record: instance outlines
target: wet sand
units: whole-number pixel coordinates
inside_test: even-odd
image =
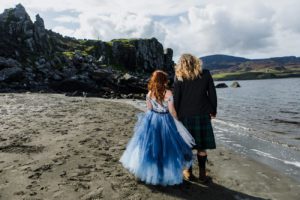
[[[127,143],[131,136],[138,109],[129,104],[95,98],[68,97],[56,94],[0,94],[0,200],[15,199],[101,199],[212,199],[216,200],[221,199],[282,199],[286,200],[299,199],[300,193],[300,185],[294,181],[263,165],[245,157],[233,153],[222,147],[209,152],[209,174],[213,179],[212,183],[205,185],[195,182],[186,182],[182,185],[170,187],[149,186],[138,181],[122,167],[118,161]]]

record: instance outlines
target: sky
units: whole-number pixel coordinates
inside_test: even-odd
[[[7,8],[15,7],[20,2],[26,9],[33,21],[38,13],[44,19],[46,28],[65,35],[78,38],[95,39],[106,41],[118,38],[156,38],[167,48],[172,48],[174,52],[174,57],[178,58],[182,53],[191,53],[200,57],[213,54],[225,54],[250,58],[259,58],[283,56],[300,56],[300,0],[294,0],[181,0],[50,0],[0,0],[0,12]]]

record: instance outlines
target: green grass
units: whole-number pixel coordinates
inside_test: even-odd
[[[106,42],[111,48],[113,44],[113,43],[111,40],[110,42]]]
[[[62,53],[64,54],[62,55],[65,55],[68,59],[72,59],[74,57],[75,53],[76,52],[66,51]]]
[[[232,73],[226,73],[214,74],[213,77],[215,79],[221,80],[228,79],[245,78],[246,80],[246,78],[251,79],[249,78],[254,78],[261,74],[261,72],[234,72]]]
[[[130,42],[134,40],[132,39],[114,39],[110,41],[113,42],[117,42],[126,43],[130,43]]]
[[[95,50],[95,46],[89,46],[85,48],[84,52],[88,53],[86,54],[90,54]]]
[[[62,53],[62,54],[68,58],[68,59],[72,59],[77,51],[78,52],[82,55],[85,56],[91,55],[90,54],[90,52],[84,51],[76,50],[74,51],[66,51]],[[91,51],[93,49],[86,49]]]
[[[111,46],[112,46],[114,42],[118,42],[122,43],[125,47],[134,47],[133,43],[131,42],[135,40],[134,39],[114,39],[109,42],[107,43]]]

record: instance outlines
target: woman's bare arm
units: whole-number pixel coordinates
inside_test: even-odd
[[[146,102],[147,110],[151,110],[152,109],[152,105],[150,101],[150,95],[151,93],[150,90],[146,96]]]
[[[171,91],[169,90],[168,89],[165,96],[165,100],[169,101],[168,102],[168,108],[170,113],[174,118],[178,119],[176,110],[174,104],[173,95]]]

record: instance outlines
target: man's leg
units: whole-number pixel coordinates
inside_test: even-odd
[[[207,180],[206,172],[206,168],[207,154],[205,150],[198,150],[197,155],[198,162],[199,168],[199,177],[200,181],[206,182]]]

